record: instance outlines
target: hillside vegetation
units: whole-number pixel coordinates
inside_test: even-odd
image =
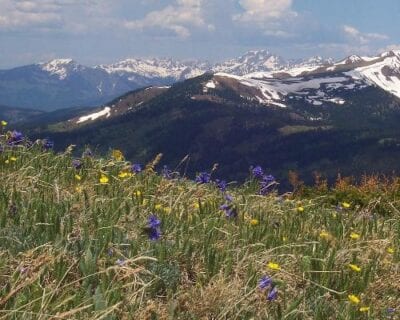
[[[61,153],[52,152],[52,142],[43,139],[30,144],[19,132],[3,131],[1,138],[0,173],[0,319],[281,319],[399,319],[400,309],[400,202],[400,178],[365,177],[360,185],[354,186],[349,179],[339,179],[333,189],[328,189],[325,182],[318,178],[314,187],[306,187],[292,174],[293,193],[279,195],[275,190],[277,182],[259,167],[251,168],[248,182],[240,186],[213,180],[214,168],[198,174],[194,182],[163,167],[161,155],[145,166],[126,162],[121,151],[110,151],[109,157],[97,158],[88,150],[79,158],[72,158],[72,147]]]

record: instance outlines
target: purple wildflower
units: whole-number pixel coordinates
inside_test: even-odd
[[[8,140],[8,144],[11,145],[17,145],[21,143],[23,141],[24,137],[22,133],[15,130],[11,132],[9,137]]]
[[[226,201],[231,202],[233,202],[233,197],[231,195],[227,194],[225,194],[225,197]]]
[[[119,258],[118,260],[117,258],[116,264],[120,266],[120,267],[124,265],[126,261],[123,259]]]
[[[161,236],[161,232],[160,232],[159,228],[151,228],[151,229],[148,235],[150,240],[154,241],[158,240]]]
[[[262,180],[260,184],[260,194],[264,195],[268,193],[273,185],[274,185],[276,181],[274,176],[270,175],[266,175],[262,177]]]
[[[223,192],[225,192],[227,187],[227,184],[225,180],[221,180],[217,179],[215,181],[217,187]]]
[[[211,175],[209,173],[205,172],[200,172],[196,177],[195,182],[197,182],[199,184],[206,184],[210,182],[211,180]]]
[[[47,138],[42,140],[42,144],[44,149],[47,150],[53,149],[54,145],[54,142],[51,140]]]
[[[227,218],[233,218],[237,216],[237,211],[235,207],[231,204],[228,204],[226,203],[220,206],[220,210],[224,211]]]
[[[263,170],[261,166],[257,166],[253,168],[252,169],[252,174],[255,178],[260,179],[262,178],[264,174]]]
[[[260,280],[259,283],[259,287],[260,289],[264,289],[270,286],[271,284],[272,286],[272,279],[268,276],[264,275]]]
[[[270,291],[267,296],[267,300],[269,301],[273,301],[277,299],[278,293],[277,287],[275,285]]]
[[[72,162],[72,166],[76,169],[79,170],[82,166],[82,162],[78,159],[74,159]]]
[[[139,164],[133,164],[131,168],[132,172],[137,174],[141,172],[142,170],[142,166]]]
[[[87,149],[83,152],[82,157],[89,157],[89,158],[93,156],[93,153],[90,148],[85,148]]]
[[[151,215],[148,219],[148,226],[151,228],[156,228],[160,226],[161,222],[155,215]]]

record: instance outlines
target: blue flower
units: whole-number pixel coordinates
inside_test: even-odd
[[[47,138],[43,140],[42,139],[43,148],[46,150],[52,149],[54,146],[54,142],[51,140]]]
[[[196,182],[200,184],[206,184],[210,182],[211,180],[211,175],[209,173],[205,172],[203,172],[199,173],[196,177],[195,182]]]
[[[225,197],[226,201],[231,202],[233,202],[233,197],[231,195],[227,194],[225,194]]]
[[[154,241],[158,240],[161,236],[161,232],[159,228],[151,228],[151,229],[148,235],[150,240]]]
[[[122,259],[118,258],[120,259],[117,259],[116,264],[120,266],[123,266],[124,265],[126,261],[125,260],[121,258]]]
[[[227,184],[225,180],[222,180],[216,179],[215,182],[218,188],[223,192],[225,192],[227,187]]]
[[[276,180],[274,176],[270,175],[264,175],[260,184],[260,194],[264,195],[268,193],[273,185],[275,185]]]
[[[220,210],[224,211],[227,218],[233,218],[237,216],[237,211],[235,207],[231,204],[228,204],[226,203],[220,206]]]
[[[264,275],[260,280],[259,283],[259,287],[260,289],[264,289],[268,287],[272,284],[272,279],[268,276]]]
[[[151,228],[158,228],[160,226],[161,222],[155,215],[151,215],[148,219],[148,226]]]
[[[270,291],[267,296],[267,300],[269,301],[273,301],[277,299],[278,293],[277,287],[275,285]]]
[[[142,170],[142,166],[139,164],[133,164],[131,168],[132,172],[135,173],[140,173]]]
[[[260,179],[262,178],[264,174],[263,170],[261,166],[257,166],[253,168],[252,169],[252,174],[255,178]]]
[[[11,132],[9,136],[8,141],[7,141],[9,145],[17,145],[21,143],[23,141],[24,137],[22,133],[15,130]]]

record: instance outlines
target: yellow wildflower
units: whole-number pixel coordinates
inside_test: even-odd
[[[305,208],[304,210],[304,207],[300,206],[298,208],[297,206],[297,211],[300,213],[304,212]]]
[[[8,160],[9,159],[5,160],[5,164],[9,164],[11,162]]]
[[[273,262],[269,262],[267,265],[268,268],[272,270],[280,270],[281,268],[279,264]]]
[[[331,237],[330,233],[324,230],[320,232],[319,237],[323,239],[330,239]]]
[[[350,235],[350,237],[352,240],[356,240],[360,238],[360,235],[358,233],[352,232]]]
[[[370,307],[364,306],[365,307],[360,307],[359,310],[361,312],[368,312],[370,309]]]
[[[342,207],[346,209],[350,208],[351,206],[351,204],[347,202],[342,202]]]
[[[352,268],[352,270],[357,272],[361,272],[361,268],[358,266],[354,264],[350,264],[348,265],[351,270]]]
[[[283,236],[282,239],[283,242],[287,242],[288,240],[289,239],[285,236]]]
[[[116,149],[112,151],[112,156],[115,160],[119,161],[123,161],[124,159],[123,153],[119,150]]]
[[[199,209],[200,207],[199,203],[197,202],[196,201],[193,205],[195,209]]]
[[[348,295],[348,299],[351,303],[355,304],[359,304],[360,303],[360,299],[355,295],[351,294],[352,295]]]
[[[80,175],[77,174],[76,173],[75,178],[77,181],[81,181],[81,179],[82,179]]]
[[[259,224],[259,220],[257,219],[252,219],[251,218],[250,223],[252,226],[257,226]]]
[[[387,253],[392,254],[396,253],[395,252],[394,248],[392,247],[390,247],[386,249]]]
[[[105,175],[101,175],[100,179],[99,180],[100,184],[107,184],[109,182],[109,178]]]
[[[160,204],[156,204],[155,206],[155,210],[161,210],[162,209],[162,205]]]
[[[11,158],[10,156],[10,161],[15,162],[17,161],[17,158],[13,156]]]
[[[8,125],[8,123],[4,120],[1,121],[1,126],[3,126],[4,127]]]
[[[80,186],[76,186],[75,190],[76,192],[81,193],[82,191],[82,187]]]
[[[135,196],[140,197],[142,195],[141,190],[140,192],[139,190],[134,193]]]
[[[133,176],[132,175],[132,173],[125,171],[121,171],[118,176],[118,177],[123,179],[126,178]]]
[[[166,207],[163,209],[165,213],[170,214],[172,210],[170,207]]]

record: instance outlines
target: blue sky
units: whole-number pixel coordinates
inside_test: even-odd
[[[400,49],[400,1],[396,0],[28,0],[0,0],[0,69],[57,58],[70,58],[87,65],[113,62],[130,57],[171,57],[181,59],[197,59],[218,61],[237,56],[250,49],[267,49],[286,58],[300,58],[316,55],[339,58],[353,53],[367,55],[391,49]]]

